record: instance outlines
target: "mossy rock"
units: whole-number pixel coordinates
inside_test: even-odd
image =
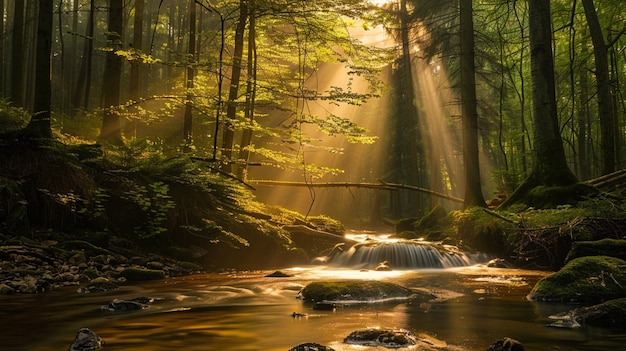
[[[586,307],[578,308],[570,312],[571,316],[578,322],[585,325],[590,326],[610,328],[621,327],[626,327],[626,298],[620,298],[607,301],[603,303]]]
[[[529,206],[536,208],[555,208],[564,205],[574,205],[589,198],[594,195],[598,194],[598,189],[586,183],[576,183],[576,184],[564,186],[538,186],[531,189],[528,193],[524,202]]]
[[[416,295],[417,292],[394,283],[378,281],[352,281],[322,282],[314,282],[309,284],[301,290],[300,295],[303,300],[313,302],[349,300],[363,302],[382,299],[395,298],[408,298]]]
[[[130,281],[137,281],[158,280],[166,278],[164,271],[160,270],[147,269],[139,268],[126,268],[119,273],[119,277],[123,277]]]
[[[423,217],[415,224],[415,228],[418,233],[421,231],[429,231],[433,229],[439,228],[443,224],[445,224],[448,214],[441,204],[437,204],[430,212]]]
[[[99,277],[94,279],[87,285],[78,289],[78,293],[88,293],[103,292],[119,288],[118,285],[114,283],[103,277]]]
[[[565,261],[566,263],[572,260],[580,257],[604,255],[626,260],[626,240],[608,239],[609,238],[595,241],[579,241],[573,243]]]
[[[626,297],[626,261],[617,258],[605,256],[589,256],[575,259],[571,261],[560,270],[540,280],[528,295],[529,300],[543,301],[589,303],[597,303],[617,298]]]

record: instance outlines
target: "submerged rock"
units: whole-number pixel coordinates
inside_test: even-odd
[[[93,280],[88,284],[84,287],[79,288],[78,291],[80,293],[92,293],[103,292],[119,288],[118,285],[112,282],[105,278],[97,278]]]
[[[145,303],[139,301],[131,300],[119,300],[117,299],[106,305],[103,305],[99,308],[104,311],[118,312],[127,311],[139,310],[144,309],[150,307]],[[143,301],[145,300],[140,300]]]
[[[577,308],[561,314],[550,316],[550,318],[557,321],[549,326],[567,328],[577,328],[584,325],[609,328],[622,327],[626,326],[626,298],[621,298],[607,301],[603,303],[590,306]]]
[[[488,347],[486,351],[524,351],[525,349],[523,345],[517,340],[506,337],[505,338],[498,340]]]
[[[344,339],[344,343],[367,346],[394,348],[407,347],[416,345],[416,339],[414,335],[408,331],[404,330],[391,330],[369,329],[354,331]]]
[[[299,296],[303,301],[317,302],[323,302],[340,301],[343,303],[352,302],[352,303],[384,301],[395,299],[407,299],[415,296],[417,292],[394,283],[378,281],[358,281],[336,282],[326,282],[320,281],[311,283],[306,286],[300,291]]]
[[[292,348],[288,351],[334,351],[334,349],[330,348],[330,347],[315,343],[303,343]]]
[[[275,277],[279,278],[288,277],[292,277],[292,275],[286,273],[281,271],[275,271],[275,272],[265,275],[265,277]]]
[[[91,351],[96,349],[101,348],[104,343],[102,339],[96,334],[88,328],[83,328],[78,331],[76,336],[74,340],[69,349],[69,351]]]
[[[626,261],[606,256],[590,256],[573,259],[559,271],[543,278],[534,287],[527,297],[529,300],[544,301],[590,303],[597,303],[617,298],[626,297]]]

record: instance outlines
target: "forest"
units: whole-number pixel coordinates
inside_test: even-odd
[[[440,204],[447,209],[490,208],[513,209],[569,207],[600,192],[588,182],[603,176],[618,176],[626,157],[625,139],[626,5],[623,1],[489,1],[451,0],[434,2],[403,0],[276,1],[253,0],[223,1],[65,0],[19,1],[3,0],[0,49],[3,216],[4,232],[19,232],[36,228],[109,230],[143,240],[223,243],[248,246],[252,243],[247,225],[282,245],[292,245],[284,224],[321,223],[325,232],[342,226],[330,216],[350,225],[379,225],[404,218],[425,216]]]

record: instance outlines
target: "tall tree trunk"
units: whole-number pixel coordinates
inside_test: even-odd
[[[75,113],[76,109],[81,107],[85,110],[88,109],[90,93],[93,44],[95,13],[95,0],[91,0],[86,33],[84,43],[81,63],[72,100],[72,113]]]
[[[195,64],[196,42],[196,5],[194,0],[189,0],[189,26],[188,49],[188,60],[186,86],[187,91],[186,94],[186,98],[184,118],[183,129],[183,138],[184,146],[183,151],[187,152],[190,151],[193,143],[192,136],[192,120],[193,94],[194,82]]]
[[[589,92],[588,79],[586,70],[582,70],[578,73],[579,77],[578,81],[579,89],[578,93],[577,116],[578,124],[577,135],[578,163],[579,169],[578,173],[581,180],[587,180],[591,178],[591,164],[588,155],[588,146],[590,135],[587,135],[587,121],[589,118],[589,110],[588,106]]]
[[[104,108],[103,121],[100,136],[101,140],[120,144],[123,142],[121,133],[120,116],[118,110],[120,103],[120,86],[122,67],[122,58],[117,55],[116,51],[122,48],[123,4],[123,0],[109,0],[108,33],[107,39],[110,47],[106,54],[104,71],[103,88],[104,95],[103,100],[103,110]]]
[[[232,60],[232,65],[229,94],[227,103],[226,118],[224,122],[224,126],[222,142],[222,152],[224,163],[221,167],[224,172],[232,172],[231,162],[234,139],[234,127],[232,122],[236,119],[237,104],[236,100],[238,99],[240,80],[242,68],[242,61],[244,42],[244,33],[248,16],[248,9],[247,0],[240,0],[239,16],[235,32],[235,37],[234,50]]]
[[[409,12],[407,6],[407,0],[400,0],[400,24],[401,54],[399,72],[399,86],[400,112],[398,116],[398,122],[400,142],[406,145],[406,149],[401,150],[401,155],[406,156],[407,163],[401,162],[396,169],[404,171],[406,179],[400,181],[410,185],[423,186],[422,181],[422,172],[427,172],[421,161],[424,159],[419,156],[425,152],[420,134],[418,109],[415,103],[416,96],[415,83],[412,67]],[[436,146],[430,145],[429,155],[430,187],[439,192],[443,187],[441,180],[441,161]],[[415,192],[408,195],[409,208],[406,209],[411,216],[418,215],[422,209],[422,195]],[[431,202],[438,201],[438,199],[431,198]],[[397,210],[402,212],[402,208]]]
[[[247,68],[248,72],[248,77],[246,89],[246,99],[244,117],[248,123],[249,127],[243,130],[239,154],[239,159],[241,163],[238,169],[238,177],[244,180],[247,176],[247,170],[250,153],[247,148],[251,145],[253,131],[252,130],[255,119],[254,111],[255,107],[257,68],[256,33],[256,23],[254,10],[255,8],[255,0],[249,0],[249,7],[250,11],[249,16],[248,43],[248,54],[247,58],[248,62]]]
[[[14,106],[20,107],[24,106],[24,39],[23,35],[24,31],[24,0],[15,0],[14,3],[13,26],[12,41],[11,68],[11,100]]]
[[[553,187],[574,185],[578,180],[568,167],[559,128],[556,99],[552,50],[552,36],[550,2],[545,0],[528,0],[529,8],[529,30],[533,112],[533,165],[530,174],[527,178],[505,202],[503,207],[518,202],[532,202],[536,199],[529,198],[530,191],[538,186]]]
[[[476,104],[477,102],[476,93],[474,53],[474,36],[472,0],[460,0],[460,13],[461,57],[460,63],[461,67],[461,94],[462,116],[463,144],[463,156],[465,172],[465,190],[464,207],[477,206],[486,206],[482,191],[479,160],[478,135],[478,117]]]
[[[36,56],[34,104],[34,112],[28,126],[28,130],[33,136],[43,138],[52,138],[51,125],[51,58],[52,35],[53,9],[53,0],[40,0],[38,12]]]
[[[6,71],[4,58],[5,30],[5,0],[0,0],[0,98],[5,98],[5,73]]]
[[[583,5],[594,49],[594,56],[598,107],[601,135],[601,139],[600,143],[602,159],[602,166],[601,171],[603,175],[611,173],[615,171],[615,140],[617,131],[616,124],[614,120],[610,88],[608,57],[608,51],[604,40],[600,23],[598,19],[593,0],[582,0]]]
[[[144,12],[145,0],[135,0],[135,9],[133,27],[133,41],[132,45],[135,50],[140,53],[143,53],[143,32]],[[140,97],[141,78],[142,64],[141,59],[136,59],[131,61],[129,95],[129,99],[132,101],[138,101]],[[136,138],[137,120],[131,117],[131,119],[126,121],[125,133],[132,138]]]

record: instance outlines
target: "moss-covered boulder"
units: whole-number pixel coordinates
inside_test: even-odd
[[[597,303],[626,296],[626,261],[617,258],[605,256],[589,256],[574,259],[557,272],[545,277],[538,282],[527,297],[531,300],[542,301],[588,303]]]
[[[576,309],[570,312],[570,314],[574,320],[583,325],[609,328],[626,327],[626,298],[620,298],[607,301],[603,303]]]
[[[363,302],[379,300],[392,299],[407,298],[415,296],[417,292],[394,283],[378,281],[345,281],[325,282],[321,281],[311,283],[302,289],[298,296],[303,300],[311,302],[332,301],[346,301]]]
[[[626,240],[610,239],[605,239],[594,241],[578,241],[573,243],[569,252],[566,258],[566,263],[572,260],[580,257],[601,255],[615,257],[626,261]]]
[[[122,277],[130,281],[138,281],[157,280],[166,278],[164,271],[160,270],[147,269],[139,268],[126,268],[119,273],[119,277]]]

